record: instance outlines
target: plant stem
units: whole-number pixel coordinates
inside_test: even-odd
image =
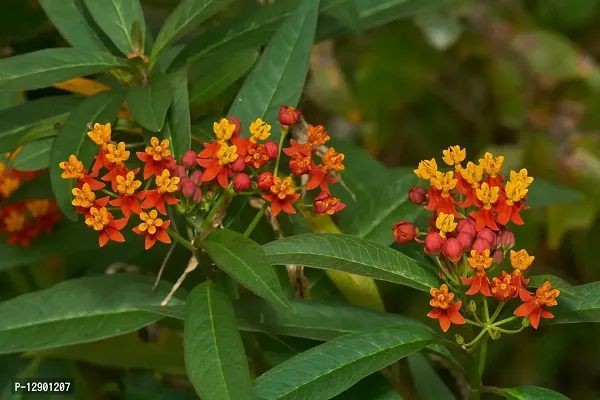
[[[203,222],[201,226],[202,230],[206,229],[211,222],[218,210],[224,202],[229,196],[227,192],[224,192],[218,199]]]
[[[478,342],[480,338],[484,336],[484,335],[487,331],[487,329],[482,329],[480,333],[470,342],[466,344],[463,345],[467,347],[468,347],[473,345]]]
[[[187,240],[178,234],[173,230],[169,228],[165,229],[171,238],[172,237],[175,241],[193,252],[196,250],[194,246]]]
[[[484,324],[480,322],[476,322],[465,318],[465,321],[470,324],[473,325],[483,327],[484,325]]]
[[[486,336],[482,339],[481,343],[479,355],[479,359],[478,372],[480,379],[483,375],[483,371],[484,372],[487,354],[488,340],[489,338],[490,337]]]
[[[100,189],[101,192],[111,197],[115,198],[119,198],[119,196],[114,193],[109,191],[105,189]]]
[[[494,329],[498,331],[503,333],[512,334],[519,333],[525,329],[525,328],[523,325],[522,327],[516,330],[508,330],[496,327]]]
[[[276,178],[278,175],[279,165],[281,157],[281,152],[284,140],[288,132],[288,127],[286,126],[282,126],[281,129],[281,133],[278,148],[278,153],[277,157],[273,174]]]
[[[490,320],[490,322],[493,322],[498,316],[503,308],[504,304],[504,302],[500,302]]]
[[[484,313],[486,321],[486,323],[489,323],[490,321],[490,316],[487,302],[487,298],[485,296],[483,300],[484,309]]]
[[[497,322],[491,325],[492,327],[496,327],[503,324],[507,323],[514,320],[518,318],[517,316],[514,316],[507,318],[503,320]]]
[[[245,237],[249,237],[252,233],[256,227],[260,220],[264,214],[267,207],[268,207],[268,203],[265,202],[261,208],[257,213],[245,231],[244,234]]]

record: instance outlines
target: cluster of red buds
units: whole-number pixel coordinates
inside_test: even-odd
[[[28,201],[12,203],[0,208],[0,233],[8,235],[6,243],[20,245],[24,247],[29,247],[30,243],[43,232],[50,233],[55,224],[62,219],[54,199],[34,199]],[[9,166],[14,159],[20,149],[13,152],[5,155],[6,163],[0,161],[0,203],[6,200],[25,182],[32,179],[41,174],[47,173],[47,170],[29,171],[19,171]]]
[[[524,224],[519,212],[528,208],[524,203],[533,180],[525,169],[510,172],[508,181],[500,172],[504,160],[487,152],[478,164],[469,161],[465,167],[460,164],[466,159],[466,151],[458,146],[453,146],[443,151],[443,161],[455,170],[443,172],[439,170],[435,159],[421,161],[414,172],[421,179],[429,181],[429,188],[417,187],[410,190],[409,197],[414,204],[421,205],[432,213],[426,233],[420,233],[417,227],[407,221],[399,221],[393,228],[394,239],[399,243],[407,243],[414,240],[424,244],[424,252],[432,257],[440,267],[439,276],[445,282],[440,289],[432,288],[430,292],[433,298],[430,303],[434,310],[427,315],[438,320],[442,329],[446,332],[452,323],[457,324],[472,323],[490,331],[492,337],[500,333],[515,333],[500,327],[500,323],[493,324],[506,302],[517,297],[524,303],[514,310],[514,316],[503,321],[509,322],[518,317],[529,317],[523,321],[523,327],[530,323],[534,328],[538,327],[540,318],[553,318],[547,308],[557,305],[556,298],[561,293],[547,282],[533,294],[525,288],[529,281],[523,274],[535,259],[525,250],[512,250],[515,244],[515,237],[506,227],[507,223]],[[454,301],[456,292],[464,300],[469,296],[482,295],[485,308],[484,324],[475,313],[476,303],[471,299],[469,310],[474,313],[476,321],[465,320],[460,311],[463,301]],[[499,302],[497,312],[490,317],[487,311],[487,298],[494,298]],[[511,273],[503,269],[503,262],[509,254]]]

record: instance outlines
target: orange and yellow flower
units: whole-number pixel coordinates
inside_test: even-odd
[[[231,164],[237,160],[240,154],[238,154],[236,145],[228,145],[227,143],[215,141],[204,145],[205,149],[198,154],[198,164],[205,169],[202,176],[202,182],[208,182],[213,180],[216,178],[220,186],[226,189],[229,184],[228,178],[232,173]]]
[[[126,218],[129,218],[131,212],[138,214],[142,212],[139,201],[144,199],[144,192],[135,193],[141,186],[142,182],[138,180],[135,180],[135,175],[139,172],[139,168],[133,171],[129,171],[126,175],[119,175],[116,177],[117,187],[116,187],[119,198],[111,200],[110,204],[120,208]]]
[[[471,278],[465,277],[461,277],[461,281],[465,284],[470,286],[469,290],[465,293],[468,295],[473,295],[477,293],[481,293],[486,296],[491,296],[492,294],[489,287],[490,283],[486,270],[492,266],[493,260],[490,256],[490,249],[485,249],[482,254],[475,250],[471,250],[470,256],[467,260],[469,267],[475,270],[475,276]]]
[[[152,210],[148,213],[143,212],[139,214],[142,221],[138,226],[133,228],[133,231],[138,234],[145,236],[145,249],[148,250],[156,243],[156,240],[167,244],[172,242],[166,231],[170,224],[170,220],[164,221],[158,217],[158,213],[157,210]]]
[[[165,169],[162,174],[156,177],[155,181],[157,188],[155,189],[143,192],[144,200],[141,206],[144,209],[152,208],[155,207],[161,214],[166,215],[165,201],[168,205],[173,205],[179,203],[179,199],[175,198],[171,194],[176,192],[180,181],[180,177],[171,177],[169,171]]]
[[[560,295],[560,291],[557,289],[552,289],[550,282],[546,281],[541,287],[536,290],[535,297],[518,307],[514,312],[515,316],[525,317],[529,317],[531,325],[536,329],[539,327],[540,318],[545,318],[547,319],[555,317],[552,313],[548,311],[548,307],[552,307],[558,305],[556,298]]]
[[[151,137],[150,146],[146,147],[145,152],[137,152],[136,155],[141,161],[145,163],[143,174],[144,179],[148,179],[152,176],[160,176],[163,170],[171,168],[176,165],[176,160],[171,156],[171,152],[169,148],[170,143],[169,140],[165,139],[161,141],[156,137]]]
[[[524,248],[518,251],[510,250],[510,262],[514,270],[512,274],[514,284],[516,285],[519,295],[522,301],[529,301],[532,297],[531,293],[526,290],[525,286],[529,283],[529,279],[524,279],[523,273],[533,262],[535,258],[534,256],[530,256]]]
[[[300,194],[295,193],[295,188],[294,190],[292,179],[289,177],[282,179],[278,177],[273,177],[273,184],[270,189],[270,193],[261,196],[266,200],[271,202],[271,213],[275,218],[282,210],[289,214],[295,214],[296,212],[292,204],[295,201],[300,197]]]
[[[454,293],[449,292],[447,284],[442,284],[439,290],[435,288],[430,289],[430,293],[433,298],[430,302],[430,305],[435,309],[427,314],[427,316],[434,319],[438,319],[441,329],[446,333],[450,327],[451,323],[459,325],[465,324],[465,320],[459,311],[461,307],[462,303],[461,301],[453,302],[454,298]]]
[[[310,190],[320,187],[322,191],[329,192],[328,183],[337,183],[338,179],[329,175],[329,172],[339,172],[345,169],[343,163],[345,156],[344,154],[336,152],[334,148],[331,146],[323,156],[321,165],[317,166],[318,165],[313,166],[310,171],[310,177],[307,183],[307,189]]]
[[[120,231],[124,228],[127,222],[126,218],[115,220],[112,214],[104,207],[99,208],[93,207],[90,210],[89,214],[84,223],[99,233],[99,244],[101,248],[110,240],[117,242],[123,242],[126,241]]]
[[[321,215],[331,215],[344,209],[347,206],[337,198],[326,192],[321,192],[315,199],[313,203],[314,208],[317,213]]]

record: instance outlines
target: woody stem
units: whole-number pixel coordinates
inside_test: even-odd
[[[193,245],[188,241],[178,234],[173,230],[169,228],[166,229],[166,230],[170,237],[174,239],[175,241],[191,251],[195,251],[195,249]]]
[[[249,237],[252,233],[256,227],[260,220],[264,214],[268,205],[266,201],[261,208],[257,213],[245,231],[244,234],[245,237]]]
[[[285,137],[286,136],[288,131],[288,127],[286,126],[282,126],[281,129],[281,133],[278,148],[278,153],[277,157],[273,174],[275,177],[278,176],[279,165],[281,157],[281,152],[283,144]]]

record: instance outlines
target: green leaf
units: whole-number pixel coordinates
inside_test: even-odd
[[[138,86],[132,87],[127,96],[127,103],[130,111],[135,120],[144,128],[154,132],[159,132],[163,127],[167,113],[173,99],[173,94],[170,81],[167,76],[158,73],[158,70],[153,76],[149,87]]]
[[[541,275],[537,276],[532,276],[528,286],[532,288],[537,288],[547,281],[551,283],[552,287],[560,290],[560,294],[557,299],[558,305],[549,309],[549,310],[555,317],[551,319],[542,319],[542,324],[560,324],[571,323],[600,322],[600,282],[595,282],[577,286],[573,286],[566,282],[556,277],[549,275]]]
[[[269,243],[263,246],[270,262],[274,265],[301,265],[309,267],[336,270],[406,285],[422,291],[428,291],[433,287],[439,286],[439,279],[431,270],[421,265],[416,261],[399,252],[364,239],[338,234],[305,234],[286,238]]]
[[[363,378],[381,369],[402,358],[421,350],[433,342],[433,333],[426,329],[415,327],[397,327],[347,335],[313,348],[292,358],[270,370],[256,380],[254,386],[254,392],[257,400],[267,400],[309,398],[313,400],[329,399],[349,388]]]
[[[96,22],[101,28],[123,54],[136,51],[143,51],[143,36],[145,32],[145,22],[141,6],[138,0],[84,0],[88,10]],[[142,35],[141,46],[137,45],[132,37],[133,28],[136,21],[139,23],[139,31]]]
[[[94,341],[134,331],[160,319],[157,315],[139,310],[140,305],[159,305],[171,288],[170,284],[162,284],[156,291],[152,291],[153,277],[126,273],[83,278],[62,282],[46,290],[25,294],[4,302],[0,304],[0,312],[3,317],[0,323],[0,354],[44,349]],[[177,303],[181,301],[175,298],[171,302]]]
[[[337,6],[327,13],[340,22],[342,26],[348,29],[355,34],[360,35],[363,33],[362,22],[358,7],[359,0],[344,0]]]
[[[578,192],[563,186],[557,185],[551,182],[539,179],[535,179],[528,191],[526,204],[531,207],[544,207],[555,204],[580,201],[582,197],[581,193]]]
[[[538,387],[530,386],[523,386],[521,387],[511,388],[499,390],[498,394],[504,395],[507,399],[522,400],[568,400],[568,397],[561,394],[548,389]]]
[[[47,138],[29,143],[20,150],[15,159],[13,164],[14,168],[23,171],[34,171],[48,168],[50,164],[50,151],[54,141],[54,138]]]
[[[259,296],[273,303],[293,311],[292,306],[282,290],[277,276],[260,245],[240,233],[226,229],[219,229],[211,232],[203,239],[201,245],[207,252],[215,264],[241,284]]]
[[[413,223],[423,212],[423,208],[412,203],[408,197],[408,193],[411,188],[417,185],[419,181],[415,174],[411,172],[403,175],[399,179],[389,180],[387,184],[382,184],[370,191],[369,197],[353,204],[352,217],[340,220],[340,228],[344,233],[366,239],[382,245],[388,246],[394,242],[392,227],[400,220],[406,220]]]
[[[50,20],[65,39],[74,47],[86,49],[100,50],[113,52],[114,47],[106,35],[99,28],[84,5],[82,0],[40,0],[40,5]]]
[[[332,399],[335,400],[363,400],[367,399],[372,400],[403,400],[402,396],[395,389],[382,374],[377,372],[370,375],[360,381],[349,389]]]
[[[415,386],[416,391],[420,400],[437,400],[441,398],[448,400],[454,400],[455,396],[446,385],[433,368],[425,356],[418,353],[407,357],[408,364]]]
[[[240,334],[236,325],[234,311],[230,301],[226,294],[209,281],[197,286],[190,294],[186,303],[186,312],[184,334],[185,363],[188,376],[195,388],[198,395],[204,400],[250,399],[252,394],[248,363]]]
[[[0,90],[30,90],[44,88],[76,77],[108,71],[112,69],[126,67],[125,60],[104,52],[94,51],[72,48],[56,48],[41,50],[8,58],[0,59]]]
[[[183,0],[166,20],[159,33],[151,54],[151,66],[155,63],[158,55],[164,48],[183,35],[193,29],[205,20],[212,16],[227,6],[232,0]]]
[[[255,49],[247,49],[235,54],[220,64],[216,64],[210,71],[194,83],[190,91],[190,103],[193,105],[199,105],[217,96],[243,76],[254,64],[258,56],[258,51]]]
[[[71,203],[72,199],[72,190],[75,184],[74,180],[68,180],[61,178],[62,170],[59,166],[60,162],[69,160],[70,155],[74,155],[81,161],[86,169],[91,168],[93,159],[98,151],[98,146],[87,137],[88,124],[98,123],[103,124],[114,121],[120,109],[124,95],[114,91],[100,93],[88,98],[75,109],[62,127],[58,136],[55,140],[51,150],[50,163],[50,175],[54,194],[58,205],[64,214],[73,221],[77,221],[77,215]]]
[[[170,82],[172,87],[173,99],[168,115],[168,121],[170,129],[171,141],[173,149],[173,156],[179,161],[185,152],[191,149],[191,128],[190,105],[190,98],[188,94],[188,87],[187,68],[183,68],[175,72],[170,75]]]
[[[277,126],[280,105],[296,106],[300,98],[307,75],[318,15],[319,0],[303,0],[296,10],[275,34],[237,95],[228,114],[236,116],[241,122],[242,126],[246,127],[257,118],[261,118],[274,127]],[[279,136],[278,130],[274,128],[273,133],[274,139]]]
[[[83,98],[79,96],[53,96],[45,98],[29,101],[14,107],[4,110],[0,112],[0,153],[12,151],[16,148],[23,136],[31,131],[43,131],[54,128],[54,125],[58,122],[62,123],[67,117],[74,107],[81,103]]]

